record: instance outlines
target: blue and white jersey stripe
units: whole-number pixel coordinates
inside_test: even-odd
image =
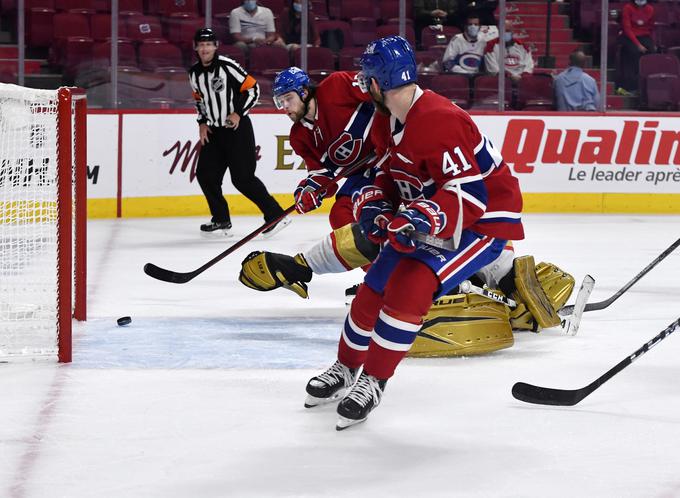
[[[478,145],[474,149],[475,158],[483,177],[485,177],[492,172],[495,167],[499,167],[502,162],[502,157],[499,151],[495,148],[490,140],[486,136],[482,134],[482,139]]]
[[[342,336],[346,344],[351,348],[360,351],[366,351],[368,349],[372,334],[372,331],[368,331],[364,330],[353,322],[350,314],[348,314],[344,324]]]
[[[375,331],[372,340],[382,347],[389,350],[396,351],[408,351],[414,341],[417,334],[422,325],[403,321],[392,317],[382,310],[381,311],[375,326]]]

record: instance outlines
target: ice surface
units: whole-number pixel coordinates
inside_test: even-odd
[[[310,301],[283,290],[263,294],[249,290],[236,281],[241,259],[256,248],[292,254],[310,246],[328,231],[325,217],[306,215],[269,240],[257,240],[185,285],[154,281],[141,272],[146,261],[181,272],[195,269],[262,222],[256,217],[235,218],[235,239],[210,242],[198,237],[199,218],[91,221],[89,225],[89,321],[76,330],[73,364],[59,366],[49,360],[0,364],[0,497],[314,497],[401,496],[546,497],[673,497],[680,496],[680,361],[680,333],[671,336],[577,406],[568,408],[528,406],[511,398],[511,384],[519,380],[555,387],[581,388],[625,357],[680,315],[680,252],[669,257],[607,310],[586,313],[577,337],[565,336],[557,329],[536,333],[517,333],[515,347],[482,357],[406,360],[388,385],[383,402],[366,423],[340,433],[336,432],[334,407],[303,409],[304,387],[309,377],[333,362],[339,328],[345,315],[344,289],[361,280],[362,272],[316,277],[310,286]],[[516,252],[556,263],[581,280],[587,272],[597,279],[591,302],[609,297],[680,236],[680,216],[526,215],[527,240],[516,244]],[[131,315],[132,325],[118,328],[116,317]]]

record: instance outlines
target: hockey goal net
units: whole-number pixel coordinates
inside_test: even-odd
[[[84,92],[80,89],[38,90],[0,83],[0,357],[57,355],[60,362],[71,362],[72,317],[84,321],[86,313],[86,101]]]

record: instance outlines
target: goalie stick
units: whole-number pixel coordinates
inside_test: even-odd
[[[572,307],[572,311],[571,315],[565,317],[561,322],[560,326],[565,333],[572,335],[576,335],[579,329],[583,313],[586,307],[587,301],[594,287],[595,281],[592,276],[586,274],[576,298],[575,303]]]
[[[590,275],[586,275],[576,298],[574,309],[573,313],[562,320],[560,325],[564,333],[572,335],[576,335],[580,325],[584,308],[594,286],[595,281]],[[473,284],[468,280],[464,280],[459,286],[460,292],[467,294],[472,293],[477,294],[506,305],[514,309],[518,305],[513,299],[503,296],[485,287],[481,288]]]
[[[659,263],[677,248],[680,244],[680,239],[678,239],[631,280],[612,296],[606,300],[594,303],[590,303],[586,305],[584,310],[585,312],[605,309],[620,297],[624,293]],[[574,305],[569,305],[561,308],[558,313],[563,316],[570,315],[574,309]]]
[[[221,253],[197,269],[189,272],[177,272],[161,268],[151,263],[144,264],[144,272],[153,278],[167,282],[180,284],[188,282],[229,255],[231,254],[269,228],[275,225],[288,215],[295,211],[295,204],[289,207],[277,218],[265,223],[253,231]],[[375,159],[376,155],[372,153],[335,176],[331,181],[320,190],[320,195],[323,197],[328,189],[336,184],[343,179],[358,171],[368,163]],[[376,165],[377,168],[389,156],[385,155]]]
[[[660,333],[597,379],[583,388],[572,390],[557,389],[537,386],[521,382],[515,383],[512,389],[512,395],[517,399],[529,403],[546,405],[567,406],[574,406],[597,389],[603,384],[676,330],[680,324],[680,318],[678,318]]]

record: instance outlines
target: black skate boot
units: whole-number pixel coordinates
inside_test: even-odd
[[[282,220],[265,230],[261,234],[263,238],[267,238],[271,237],[278,232],[290,224],[292,220],[290,217],[286,216]]]
[[[337,412],[339,416],[336,428],[339,431],[356,424],[365,421],[372,410],[379,405],[384,391],[387,380],[380,380],[372,376],[362,372],[357,381],[347,394],[341,401],[337,408]]]
[[[355,284],[355,285],[345,290],[345,303],[348,307],[352,302],[356,296],[358,288],[361,284]]]
[[[310,379],[306,387],[306,391],[308,394],[304,407],[308,408],[332,402],[342,397],[345,393],[355,382],[358,369],[350,369],[337,360],[332,366],[323,373]]]
[[[232,225],[230,221],[224,221],[222,222],[212,222],[204,224],[200,226],[201,235],[205,237],[211,238],[222,237],[230,237]]]

